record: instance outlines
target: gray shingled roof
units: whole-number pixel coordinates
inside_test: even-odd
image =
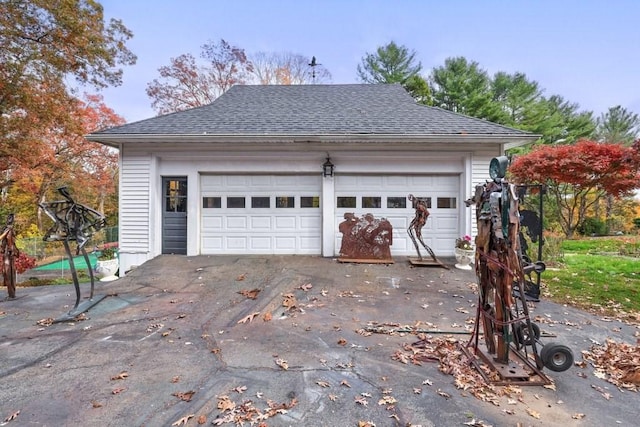
[[[244,135],[248,136],[273,135],[456,135],[534,136],[529,133],[482,120],[454,113],[438,108],[419,105],[399,84],[346,84],[342,85],[239,85],[233,87],[209,105],[140,121],[96,132],[91,136],[142,135]]]

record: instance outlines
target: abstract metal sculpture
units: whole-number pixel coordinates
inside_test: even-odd
[[[7,218],[6,224],[0,235],[0,253],[2,256],[2,266],[3,280],[4,284],[7,288],[9,298],[15,298],[16,282],[15,284],[16,277],[15,260],[20,254],[15,242],[15,236],[13,227],[14,221],[14,214],[9,214]]]
[[[90,208],[75,202],[69,193],[67,187],[61,187],[57,190],[64,198],[64,200],[38,204],[53,221],[53,225],[44,236],[44,241],[62,241],[68,258],[76,293],[76,301],[73,309],[64,317],[55,321],[72,320],[79,314],[87,310],[101,300],[104,296],[94,299],[94,277],[89,258],[86,251],[85,246],[93,234],[103,228],[107,224],[104,215]],[[88,303],[79,309],[80,291],[77,273],[70,247],[69,241],[77,242],[76,256],[81,252],[88,267],[91,284],[91,291]]]
[[[389,221],[383,218],[378,220],[371,214],[367,214],[360,218],[351,213],[344,213],[344,220],[339,226],[339,231],[343,234],[339,261],[344,262],[390,263],[394,263],[390,251],[390,246],[392,243],[392,226]]]
[[[433,260],[436,264],[448,269],[446,265],[439,261],[431,248],[423,242],[422,233],[422,229],[426,223],[430,214],[428,210],[427,199],[425,198],[418,198],[409,193],[408,198],[412,203],[412,206],[415,210],[415,216],[409,225],[407,231],[413,243],[418,255],[418,260],[409,259],[411,263],[417,265],[433,265],[433,263],[425,262],[420,251],[418,241],[430,255]]]
[[[503,382],[515,381],[531,385],[551,382],[539,370],[544,366],[554,371],[566,371],[573,363],[573,355],[568,347],[550,342],[538,352],[540,328],[530,320],[525,292],[526,276],[533,271],[544,272],[544,263],[532,264],[523,257],[520,238],[519,200],[517,196],[517,186],[504,179],[508,160],[505,156],[492,159],[490,170],[492,180],[476,187],[475,196],[466,202],[468,206],[475,203],[477,224],[476,251],[476,272],[478,283],[479,299],[474,331],[469,344],[477,355],[495,370]],[[478,347],[481,327],[487,351],[491,357],[486,356]],[[534,381],[533,376],[538,376],[541,381]],[[526,353],[529,346],[532,352]]]

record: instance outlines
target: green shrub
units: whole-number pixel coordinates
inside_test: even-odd
[[[600,219],[591,217],[587,217],[580,225],[577,230],[581,235],[586,236],[599,235],[603,236],[608,234],[608,228],[606,223]]]

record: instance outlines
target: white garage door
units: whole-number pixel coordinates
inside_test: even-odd
[[[201,175],[201,254],[321,254],[321,211],[320,206],[321,176],[313,175]]]
[[[338,232],[338,226],[344,219],[344,213],[353,212],[359,217],[371,212],[376,218],[387,218],[393,227],[393,240],[391,248],[392,255],[401,256],[417,256],[416,251],[407,232],[408,226],[416,213],[407,197],[409,194],[427,199],[430,215],[422,231],[423,241],[438,254],[450,256],[453,252],[453,245],[458,233],[460,204],[458,200],[460,179],[458,175],[446,176],[415,176],[399,175],[382,176],[338,175],[336,179],[336,198],[335,202],[336,212],[335,226],[336,234],[336,255],[339,253],[342,235]],[[425,256],[425,252],[421,247],[421,253]]]

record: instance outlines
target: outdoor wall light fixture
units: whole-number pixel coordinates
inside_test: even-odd
[[[333,177],[334,173],[334,165],[331,161],[330,157],[328,155],[326,159],[326,160],[323,164],[323,176],[326,177]]]

